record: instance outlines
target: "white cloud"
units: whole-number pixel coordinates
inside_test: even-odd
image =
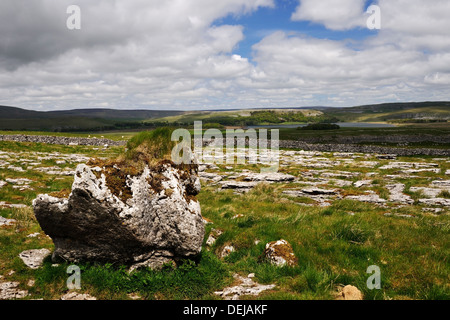
[[[273,0],[217,0],[212,4],[210,0],[131,0],[125,1],[55,0],[35,0],[26,4],[13,0],[1,0],[0,8],[0,104],[43,109],[92,107],[141,108],[146,107],[170,109],[265,107],[292,107],[306,105],[332,104],[339,106],[397,100],[449,100],[450,58],[450,10],[448,1],[436,0],[431,3],[418,0],[378,1],[382,16],[382,29],[362,41],[329,40],[279,31],[265,35],[261,41],[253,46],[253,62],[235,53],[235,48],[246,38],[241,25],[215,25],[215,21],[228,15],[244,16],[262,7],[273,7]],[[335,1],[320,1],[302,0],[292,16],[293,21],[304,20],[325,25],[329,30],[344,30],[365,26],[364,1],[355,0]],[[82,9],[82,30],[69,32],[66,27],[66,7],[74,2]],[[268,20],[268,28],[273,29]]]
[[[329,29],[334,30],[344,30],[356,27],[362,27],[366,25],[364,21],[368,18],[364,16],[364,0],[342,0],[338,1],[334,0],[300,0],[300,3],[295,12],[292,14],[291,19],[295,21],[300,21],[304,20],[322,24]]]

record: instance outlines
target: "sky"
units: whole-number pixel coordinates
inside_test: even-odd
[[[41,111],[83,108],[148,109],[157,110],[201,110],[257,108],[288,108],[314,106],[347,107],[372,103],[450,100],[450,0],[440,0],[214,0],[36,0],[30,1],[0,0],[0,104]],[[380,17],[379,29],[370,29],[367,22]],[[379,8],[379,16],[366,12],[370,5]],[[79,6],[80,15],[68,10],[71,5]],[[78,21],[80,28],[68,28]]]

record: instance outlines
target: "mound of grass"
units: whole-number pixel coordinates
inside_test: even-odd
[[[151,163],[157,160],[169,159],[172,151],[176,144],[171,138],[174,129],[169,127],[162,127],[164,128],[159,128],[152,131],[143,131],[130,139],[127,144],[127,151],[125,155],[125,160],[136,162],[140,162]]]
[[[106,179],[106,184],[113,194],[119,197],[125,202],[133,196],[130,188],[126,182],[128,176],[136,176],[141,174],[146,167],[150,167],[157,172],[161,171],[161,165],[170,160],[172,150],[177,143],[171,140],[173,128],[165,127],[149,131],[145,131],[141,132],[130,139],[127,144],[127,149],[124,153],[113,159],[104,160],[98,159],[91,159],[88,163],[88,165],[101,167]],[[158,192],[163,177],[160,175],[154,175],[150,185]]]

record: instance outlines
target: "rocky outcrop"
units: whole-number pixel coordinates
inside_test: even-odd
[[[391,159],[393,155],[398,156],[412,156],[419,155],[442,156],[450,156],[450,149],[428,148],[417,148],[385,147],[373,145],[365,145],[354,143],[350,143],[346,144],[342,143],[309,143],[304,141],[284,140],[279,142],[279,147],[289,149],[299,149],[307,151],[337,152],[373,153],[376,154],[388,154]]]
[[[52,197],[48,195],[40,195],[32,202],[36,217],[45,233],[51,237],[55,245],[55,250],[52,257],[54,261],[63,260],[72,262],[85,261],[95,261],[131,265],[132,269],[139,267],[159,268],[166,263],[173,263],[183,258],[193,257],[200,253],[205,231],[199,202],[194,198],[200,192],[200,183],[195,165],[180,167],[169,161],[164,161],[151,168],[147,166],[140,172],[133,174],[125,174],[120,167],[82,164],[77,167],[69,199]]]
[[[105,146],[121,146],[126,144],[126,141],[114,141],[109,139],[99,138],[91,138],[69,137],[57,136],[35,135],[20,135],[0,135],[0,141],[7,141],[26,142],[43,143],[48,144],[71,145],[73,146],[78,145]]]

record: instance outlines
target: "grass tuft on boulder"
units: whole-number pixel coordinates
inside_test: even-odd
[[[92,166],[96,166],[100,167],[105,175],[108,188],[117,196],[119,196],[125,202],[132,197],[131,190],[126,183],[127,177],[141,175],[146,165],[152,168],[156,168],[161,164],[171,160],[171,152],[176,143],[171,140],[172,133],[174,129],[169,127],[164,127],[149,131],[143,131],[131,138],[127,144],[127,148],[126,152],[113,159],[104,160],[100,159],[91,159],[87,164]]]

